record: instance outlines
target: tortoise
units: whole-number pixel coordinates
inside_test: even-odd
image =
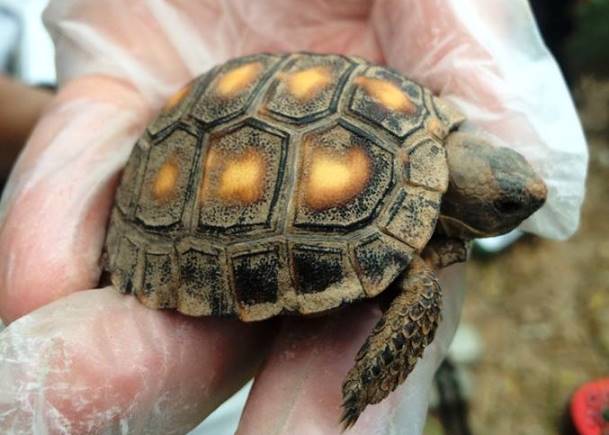
[[[435,271],[466,259],[470,239],[507,233],[544,204],[547,190],[542,180],[522,156],[509,148],[494,147],[484,136],[457,131],[465,119],[457,109],[422,86],[392,70],[357,57],[332,54],[295,53],[250,55],[233,59],[196,78],[172,97],[134,146],[117,191],[105,243],[104,266],[113,285],[122,292],[135,294],[148,308],[173,308],[190,316],[234,316],[247,323],[285,314],[309,315],[327,312],[362,299],[379,298],[384,314],[360,350],[342,386],[344,427],[352,426],[367,405],[379,402],[404,381],[433,337],[441,316],[441,292]]]

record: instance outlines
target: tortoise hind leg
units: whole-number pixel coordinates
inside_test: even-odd
[[[414,367],[426,346],[432,341],[440,319],[441,311],[441,289],[432,267],[419,257],[415,257],[406,271],[399,277],[394,285],[398,285],[400,292],[393,300],[356,356],[355,365],[349,372],[342,386],[343,400],[343,415],[341,421],[345,428],[351,427],[368,404],[378,403],[403,382]]]

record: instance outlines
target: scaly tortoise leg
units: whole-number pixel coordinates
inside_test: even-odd
[[[404,381],[422,355],[425,347],[431,343],[441,317],[441,290],[434,269],[459,261],[464,261],[466,256],[465,242],[455,239],[442,239],[435,240],[424,253],[425,260],[420,257],[415,257],[407,269],[393,285],[399,286],[399,292],[390,304],[357,355],[354,366],[349,372],[342,386],[343,398],[343,415],[341,420],[345,429],[353,425],[367,405],[378,403]]]

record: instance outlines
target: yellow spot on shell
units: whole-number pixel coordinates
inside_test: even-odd
[[[304,191],[306,204],[311,208],[321,210],[341,205],[352,199],[362,192],[366,186],[371,175],[371,164],[369,156],[363,148],[354,148],[344,153],[334,152],[323,150],[314,150],[306,163],[305,187]]]
[[[379,79],[360,76],[355,79],[355,84],[361,87],[375,100],[386,108],[392,110],[410,113],[414,113],[416,109],[413,103],[403,90],[390,81]]]
[[[231,97],[238,94],[249,86],[258,77],[262,70],[262,66],[260,62],[254,62],[239,66],[223,74],[219,79],[216,85],[216,91],[219,96],[224,97]]]
[[[209,151],[204,167],[205,175],[201,186],[200,195],[202,200],[208,199],[213,196],[230,203],[251,204],[260,200],[264,193],[264,176],[266,168],[264,157],[258,151],[251,149],[236,156],[232,156],[213,150]]]
[[[175,189],[179,173],[179,170],[176,164],[171,160],[166,162],[160,167],[154,180],[153,190],[153,194],[155,198],[160,200],[165,199],[173,193]]]
[[[321,91],[332,82],[332,75],[330,71],[327,67],[313,67],[301,71],[292,73],[284,77],[285,82],[286,81],[289,92],[297,98],[303,100],[307,100],[313,98]]]
[[[189,83],[181,88],[180,90],[175,93],[168,99],[163,108],[164,111],[168,111],[176,107],[189,93],[193,83]]]

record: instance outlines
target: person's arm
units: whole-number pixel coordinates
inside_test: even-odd
[[[20,150],[27,140],[32,129],[51,100],[52,95],[50,91],[25,85],[8,77],[0,75],[0,178],[7,175]]]

